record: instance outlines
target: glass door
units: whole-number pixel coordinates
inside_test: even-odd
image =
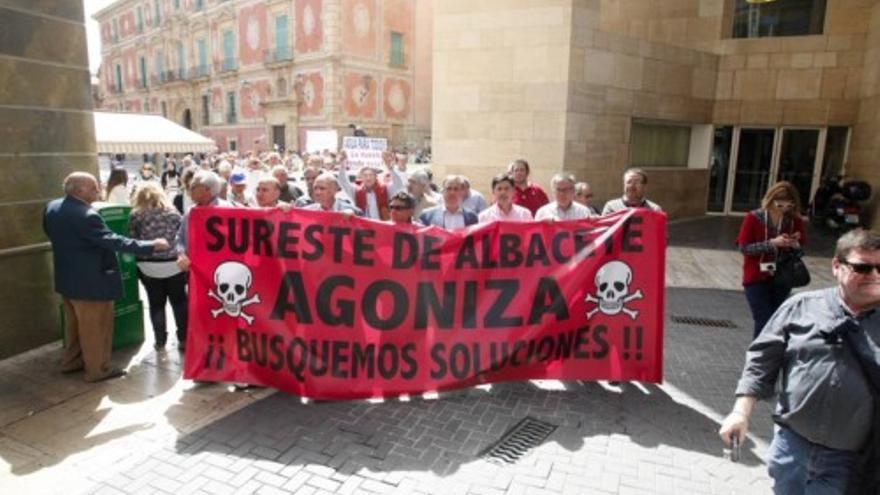
[[[760,206],[760,202],[768,187],[774,153],[774,141],[776,133],[775,129],[769,128],[740,128],[735,160],[736,167],[733,176],[733,183],[729,212],[747,212]]]
[[[791,129],[783,128],[779,155],[778,168],[776,175],[776,181],[787,181],[793,184],[799,194],[802,209],[806,209],[812,189],[814,173],[819,165],[817,162],[820,133],[820,129]]]
[[[714,132],[712,153],[709,168],[709,182],[707,204],[707,212],[722,213],[726,211],[726,200],[728,185],[731,153],[733,142],[733,126],[725,126],[716,128]]]

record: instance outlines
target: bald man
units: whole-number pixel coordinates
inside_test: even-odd
[[[84,381],[94,382],[122,376],[126,371],[111,367],[112,332],[113,328],[113,301],[124,294],[116,251],[146,256],[169,249],[168,240],[140,241],[116,234],[109,230],[103,219],[90,205],[99,198],[99,185],[94,175],[76,171],[65,178],[64,187],[65,196],[48,203],[44,211],[43,228],[52,245],[56,291],[62,296],[64,306],[65,328],[65,343],[61,368],[62,372],[84,371]]]
[[[314,181],[312,188],[312,199],[314,203],[304,206],[303,210],[331,211],[347,213],[362,216],[364,212],[350,203],[337,198],[337,194],[340,189],[337,179],[331,172],[322,172]]]

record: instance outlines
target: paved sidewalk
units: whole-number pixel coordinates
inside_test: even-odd
[[[298,398],[279,393],[217,421],[138,461],[134,467],[110,477],[89,493],[425,493],[437,494],[598,493],[765,493],[770,489],[761,459],[770,435],[769,409],[765,404],[756,412],[755,431],[757,445],[750,445],[741,465],[724,460],[717,436],[718,421],[731,405],[731,391],[742,362],[742,350],[747,343],[749,318],[739,293],[711,290],[670,289],[669,314],[694,314],[694,308],[703,308],[696,316],[732,318],[741,328],[720,330],[676,325],[667,326],[666,384],[662,386],[625,384],[620,388],[596,383],[558,382],[508,383],[444,394],[436,400],[369,402],[302,403]],[[524,459],[513,465],[496,465],[480,458],[480,454],[526,415],[559,426],[554,433]]]
[[[724,459],[715,431],[729,408],[752,325],[739,284],[740,256],[729,244],[740,220],[715,217],[671,224],[667,266],[666,380],[663,386],[545,381],[501,384],[405,401],[312,403],[269,390],[232,391],[221,385],[198,386],[180,379],[180,356],[175,350],[157,356],[149,341],[141,348],[114,356],[130,365],[128,378],[87,386],[77,377],[57,373],[58,343],[0,362],[0,493],[135,493],[139,494],[230,493],[605,493],[767,493],[770,485],[762,459],[771,434],[770,406],[762,403],[754,416],[753,436],[740,465]],[[557,425],[554,433],[515,465],[498,465],[479,458],[481,453],[526,415]],[[808,259],[816,287],[830,284],[826,240],[824,249]],[[732,320],[738,328],[710,328],[672,323],[671,316],[690,316]]]

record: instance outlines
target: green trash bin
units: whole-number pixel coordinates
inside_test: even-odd
[[[136,259],[134,255],[126,253],[117,253],[123,286],[123,296],[114,301],[114,311],[113,350],[129,346],[140,344],[144,341],[144,327],[143,304],[139,298],[137,268]],[[106,203],[94,203],[93,207],[102,217],[110,230],[118,234],[128,236],[128,226],[131,207]],[[64,314],[63,305],[58,308],[61,315],[62,334],[64,338]]]
[[[138,280],[138,274],[135,255],[127,253],[118,253],[117,256],[119,260],[120,270],[123,286],[123,296],[115,302],[129,304],[139,301]],[[120,235],[129,236],[129,218],[132,207],[105,203],[95,203],[94,207],[102,217],[110,230]]]

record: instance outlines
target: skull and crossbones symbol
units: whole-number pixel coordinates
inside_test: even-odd
[[[633,276],[632,269],[625,263],[620,261],[610,261],[602,266],[595,275],[596,295],[590,294],[586,296],[585,301],[595,303],[596,307],[586,313],[588,320],[598,312],[611,316],[623,313],[635,320],[639,314],[638,310],[629,309],[626,304],[631,301],[644,298],[640,289],[631,294],[629,289]]]
[[[261,302],[259,294],[255,294],[248,299],[247,294],[253,283],[252,273],[246,265],[233,261],[222,262],[215,270],[214,275],[215,289],[209,289],[208,296],[221,303],[221,307],[210,311],[215,319],[223,312],[233,318],[240,317],[246,321],[248,325],[252,324],[254,317],[244,312],[242,308]]]

